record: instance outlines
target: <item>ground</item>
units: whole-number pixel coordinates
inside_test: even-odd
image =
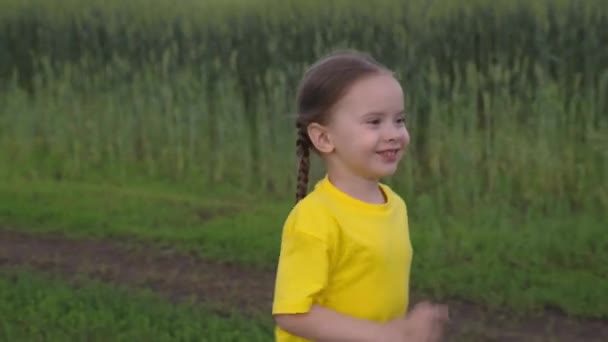
[[[274,276],[273,272],[210,260],[165,248],[160,248],[142,244],[125,243],[101,239],[66,238],[59,235],[28,234],[4,227],[0,229],[0,268],[15,267],[26,267],[61,277],[75,283],[83,276],[122,286],[150,289],[170,300],[178,302],[192,299],[211,305],[218,314],[226,314],[235,309],[242,313],[255,315],[270,313]],[[449,302],[451,321],[446,337],[448,341],[603,341],[608,334],[608,320],[586,320],[570,318],[558,312],[546,310],[535,316],[520,317],[509,312],[490,311],[482,306],[455,300]],[[413,301],[423,299],[416,296],[414,288]]]

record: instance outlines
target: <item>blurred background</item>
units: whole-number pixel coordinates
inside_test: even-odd
[[[194,1],[1,0],[0,5],[0,299],[1,341],[272,341],[270,307],[282,225],[295,200],[295,90],[303,71],[319,57],[341,47],[365,51],[396,72],[406,92],[407,125],[413,140],[397,174],[386,181],[408,202],[414,256],[411,297],[451,303],[453,321],[448,341],[600,341],[608,337],[608,25],[608,5],[605,0],[506,1],[457,0],[295,1],[259,0]],[[312,185],[323,173],[315,158]]]

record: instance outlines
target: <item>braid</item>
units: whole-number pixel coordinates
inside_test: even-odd
[[[304,127],[298,123],[297,128],[296,153],[298,160],[297,179],[296,202],[297,202],[304,198],[307,194],[309,170],[310,168],[310,161],[309,157],[310,153],[310,146],[307,134]]]

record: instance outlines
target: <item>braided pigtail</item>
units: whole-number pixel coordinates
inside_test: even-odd
[[[307,195],[309,171],[310,167],[310,145],[308,136],[304,126],[298,123],[297,128],[296,153],[298,160],[297,179],[296,202],[300,201],[302,199]]]

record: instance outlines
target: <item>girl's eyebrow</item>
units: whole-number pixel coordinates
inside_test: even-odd
[[[373,111],[363,114],[362,117],[365,118],[375,116],[383,116],[388,115],[384,112],[380,111]],[[397,112],[391,115],[396,116],[405,115],[405,110],[401,110]]]

